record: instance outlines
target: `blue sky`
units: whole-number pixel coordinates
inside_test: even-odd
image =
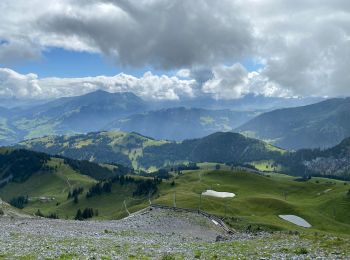
[[[42,53],[42,57],[38,60],[24,61],[9,67],[22,74],[33,73],[38,74],[39,78],[46,77],[78,77],[97,76],[101,75],[112,76],[121,72],[125,72],[137,76],[142,75],[145,71],[141,69],[134,69],[126,68],[122,69],[103,57],[99,54],[95,53],[81,52],[65,50],[60,48],[52,48]]]
[[[97,53],[71,51],[60,48],[50,48],[42,53],[42,57],[36,60],[19,62],[8,67],[22,74],[35,73],[41,78],[48,77],[66,77],[70,78],[77,77],[100,76],[98,75],[113,76],[123,72],[140,78],[145,72],[150,71],[154,74],[159,75],[165,74],[166,75],[174,75],[177,70],[171,70],[167,71],[163,70],[157,70],[151,67],[145,67],[141,68],[133,67],[123,67],[116,64]],[[245,66],[248,71],[258,70],[262,66],[256,63],[252,59],[247,59],[241,62],[243,66]]]

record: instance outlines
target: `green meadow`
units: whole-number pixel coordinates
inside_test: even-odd
[[[277,215],[297,215],[307,220],[313,227],[307,230],[350,234],[350,197],[349,192],[350,184],[346,182],[322,178],[313,178],[304,182],[295,181],[295,177],[274,173],[263,175],[238,171],[222,170],[199,170],[185,172],[180,176],[175,177],[175,186],[168,182],[161,185],[159,196],[153,203],[168,205],[174,205],[174,196],[176,196],[176,207],[199,208],[210,213],[224,217],[229,224],[236,229],[241,229],[292,230],[306,231],[306,229],[280,219]],[[235,198],[221,198],[199,195],[207,189],[225,192],[231,192],[235,194]]]
[[[121,185],[113,183],[112,192],[107,194],[86,198],[86,194],[90,187],[98,182],[89,176],[80,174],[64,163],[62,159],[55,158],[50,160],[47,165],[53,166],[57,166],[57,171],[50,173],[39,173],[32,175],[27,181],[20,183],[10,183],[0,189],[0,197],[8,202],[13,198],[21,195],[29,197],[29,202],[22,211],[34,215],[39,209],[45,216],[55,212],[60,218],[69,219],[74,218],[78,209],[92,208],[98,210],[100,215],[95,218],[102,219],[118,219],[127,216],[127,212],[125,208],[124,201],[128,209],[132,212],[146,206],[149,198],[134,198],[132,194],[135,188],[135,184]],[[68,193],[74,189],[81,187],[85,190],[78,198],[78,203],[74,203],[73,198],[68,199]]]
[[[238,230],[290,230],[344,234],[350,234],[350,183],[336,180],[314,177],[306,181],[297,181],[295,177],[276,173],[266,173],[262,175],[247,172],[232,170],[228,166],[220,165],[220,170],[215,170],[216,163],[200,163],[200,170],[184,171],[168,180],[164,180],[159,186],[158,192],[151,197],[152,203],[173,206],[175,197],[177,207],[200,209],[223,218],[229,225]],[[41,173],[35,174],[23,183],[11,183],[0,189],[0,197],[7,201],[19,195],[28,195],[30,201],[23,210],[28,213],[33,214],[39,209],[45,215],[56,213],[61,218],[73,219],[78,209],[90,208],[98,209],[99,214],[96,219],[118,219],[126,216],[130,213],[149,206],[149,196],[139,197],[132,196],[137,184],[131,183],[125,185],[113,184],[111,193],[105,193],[86,199],[86,193],[97,181],[73,170],[60,159],[54,158],[47,163],[51,166],[57,166],[57,170],[52,173]],[[302,217],[313,226],[309,229],[300,227],[279,218],[278,215],[296,215]],[[235,198],[220,198],[200,195],[207,189],[224,192],[230,192],[235,194]],[[79,187],[84,188],[84,192],[80,195],[77,203],[72,199],[67,198],[69,191]]]

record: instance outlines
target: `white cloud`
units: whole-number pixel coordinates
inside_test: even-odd
[[[0,35],[11,43],[14,39],[21,40],[23,45],[30,45],[33,41],[41,49],[48,47],[60,47],[73,50],[95,52],[101,53],[119,63],[124,65],[139,66],[149,65],[166,69],[173,69],[205,63],[211,64],[228,59],[238,59],[246,54],[251,45],[249,25],[240,12],[235,7],[235,1],[229,0],[222,0],[213,5],[211,0],[192,1],[182,0],[145,0],[141,1],[91,0],[67,0],[53,1],[35,0],[31,1],[21,0],[2,0],[0,11],[2,15],[2,21],[0,27]],[[16,54],[12,52],[7,56]]]
[[[34,74],[23,75],[9,69],[0,69],[0,97],[35,98],[43,99],[46,98],[56,98],[66,96],[72,96],[81,95],[99,89],[111,92],[132,92],[145,99],[154,100],[175,100],[184,97],[193,97],[196,84],[194,79],[183,80],[176,77],[171,77],[164,75],[160,76],[154,75],[150,72],[145,73],[142,77],[138,78],[133,76],[122,73],[112,77],[100,76],[96,77],[74,78],[44,78],[40,79]]]
[[[239,98],[246,94],[248,90],[248,72],[242,65],[238,64],[233,64],[235,65],[229,67],[225,66],[218,66],[213,68],[213,78],[204,83],[202,89],[204,93],[209,93],[213,95],[217,99],[232,99]]]
[[[176,73],[177,78],[178,77],[183,78],[189,78],[191,75],[191,70],[187,69],[182,69],[180,70]]]
[[[240,3],[243,12],[250,16],[253,28],[255,51],[253,55],[265,64],[260,74],[269,79],[272,84],[281,88],[291,95],[306,96],[327,96],[350,95],[350,75],[346,72],[350,65],[350,2],[345,0],[334,1],[320,0],[296,1],[280,1],[268,0],[264,1],[248,0]]]
[[[267,78],[259,72],[256,71],[252,72],[248,72],[241,64],[237,63],[231,66],[223,66],[223,65],[214,67],[212,71],[213,73],[213,78],[207,81],[203,84],[202,91],[210,94],[217,99],[235,99],[240,98],[244,96],[249,93],[252,93],[258,95],[281,97],[288,96],[290,93],[279,86],[273,83]]]
[[[8,69],[0,69],[0,96],[3,97],[34,98],[40,97],[42,94],[42,90],[38,83],[37,75],[33,74],[22,75],[12,70]]]
[[[122,65],[145,67],[146,65],[167,70],[181,69],[176,79],[146,76],[131,82],[141,81],[145,85],[152,85],[149,91],[137,89],[142,95],[156,98],[160,96],[177,98],[188,94],[189,86],[180,91],[173,83],[180,79],[195,79],[198,85],[204,84],[203,91],[211,93],[218,98],[234,98],[239,97],[251,91],[268,95],[327,96],[350,95],[348,67],[350,67],[350,2],[346,0],[284,0],[224,0],[215,2],[208,0],[140,0],[65,0],[55,1],[33,0],[1,0],[0,5],[1,18],[0,29],[0,65],[18,60],[33,59],[40,57],[42,51],[49,47],[58,47],[73,50],[100,53]],[[250,74],[243,68],[221,65],[238,63],[246,59],[259,60],[264,66],[254,74]],[[156,81],[152,84],[147,82],[146,77]],[[168,87],[156,87],[160,82]],[[191,85],[192,93],[197,91]],[[214,68],[212,72],[207,68]]]

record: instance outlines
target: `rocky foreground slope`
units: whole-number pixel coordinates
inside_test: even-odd
[[[343,238],[322,237],[318,239],[316,235],[309,237],[297,234],[281,233],[268,234],[264,233],[255,234],[237,233],[229,235],[207,218],[193,213],[184,213],[161,209],[154,209],[140,214],[117,221],[88,221],[84,222],[35,218],[12,217],[0,217],[0,259],[100,259],[193,259],[197,258],[206,259],[295,259],[345,259],[350,256],[347,246],[348,241]],[[327,245],[322,241],[327,241]]]

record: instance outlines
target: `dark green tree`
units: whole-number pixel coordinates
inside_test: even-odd
[[[74,198],[73,202],[74,204],[78,204],[79,200],[78,195],[75,195]]]
[[[80,209],[78,209],[75,217],[75,220],[83,220],[82,215],[82,213]]]

